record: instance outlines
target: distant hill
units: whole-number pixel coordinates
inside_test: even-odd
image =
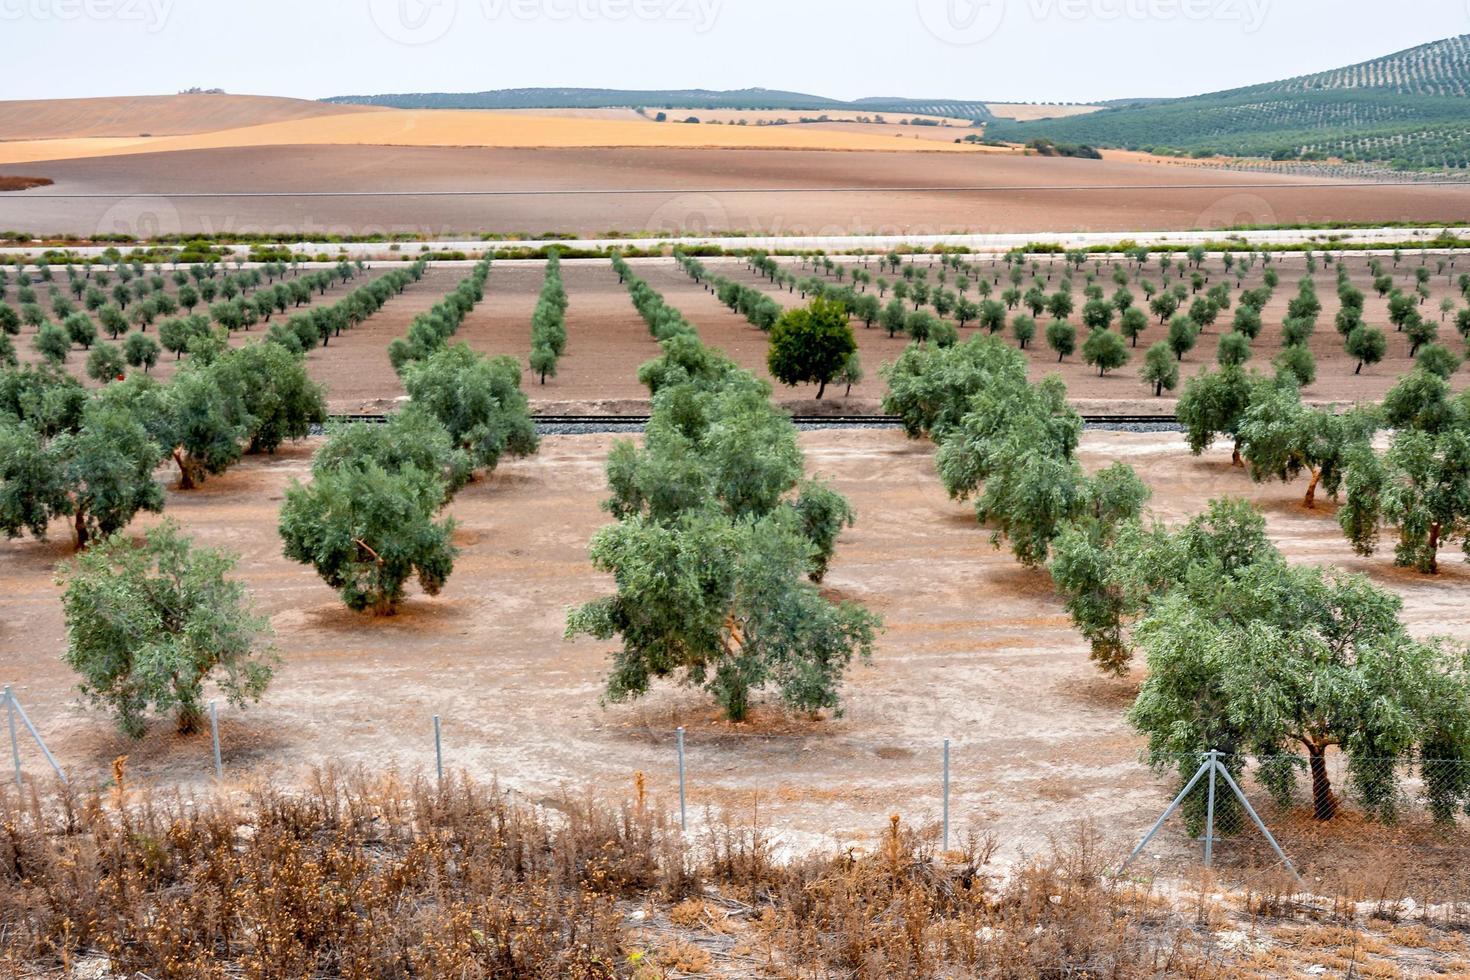
[[[1141,100],[1113,103],[1105,111],[1069,118],[1028,122],[995,121],[986,128],[992,138],[1021,142],[1039,138],[1097,146],[1203,155],[1215,154],[1293,159],[1344,158],[1352,162],[1386,163],[1405,169],[1470,168],[1470,35],[1462,35],[1339,69],[1207,95],[1163,101]]]
[[[530,88],[497,90],[473,93],[422,93],[344,96],[323,100],[332,104],[361,105],[411,109],[563,109],[616,108],[840,111],[922,115],[940,115],[986,122],[994,117],[983,102],[944,99],[866,98],[848,102],[807,94],[755,88],[729,91],[700,90],[628,90],[573,88]]]
[[[273,97],[206,93],[186,93],[164,96],[108,97],[77,99],[0,101],[0,140],[61,139],[83,137],[122,137],[187,135],[358,111],[370,111],[365,107],[331,107],[316,101]]]

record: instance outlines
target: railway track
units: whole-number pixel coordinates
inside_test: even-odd
[[[614,430],[646,426],[649,416],[567,415],[538,415],[533,419],[541,430],[568,428],[600,428]],[[867,427],[901,427],[901,422],[896,416],[850,415],[846,416],[793,416],[793,422],[800,427],[811,429]],[[1154,415],[1083,415],[1084,425],[1096,428],[1142,426],[1174,427],[1179,425],[1178,417]],[[383,423],[388,416],[379,414],[330,415],[329,423]]]

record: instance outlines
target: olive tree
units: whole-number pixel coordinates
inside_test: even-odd
[[[279,528],[286,558],[313,566],[321,578],[339,594],[350,609],[382,616],[393,615],[404,597],[407,580],[416,576],[425,594],[438,596],[451,573],[457,552],[451,541],[455,525],[451,519],[434,520],[446,499],[446,487],[439,474],[408,465],[390,471],[369,457],[330,468],[318,467],[308,485],[292,482],[280,513]]]
[[[1384,758],[1459,759],[1470,756],[1470,675],[1465,651],[1412,638],[1399,620],[1401,600],[1364,579],[1313,568],[1295,568],[1279,560],[1259,562],[1204,589],[1177,588],[1154,604],[1134,634],[1148,661],[1149,673],[1128,718],[1148,739],[1149,758],[1157,769],[1194,769],[1202,752],[1210,750],[1268,760],[1258,775],[1279,802],[1290,803],[1299,769],[1308,770],[1313,816],[1325,822],[1339,813],[1339,799],[1327,767],[1327,750],[1337,746],[1347,757],[1355,794],[1375,817],[1393,819],[1399,794],[1400,767],[1382,765]],[[1434,766],[1420,767],[1439,816],[1447,819],[1466,802],[1466,787]]]
[[[441,348],[427,357],[405,365],[404,384],[414,404],[422,406],[445,427],[456,445],[466,451],[477,469],[494,469],[503,456],[526,456],[535,453],[538,442],[527,399],[521,388],[521,371],[518,363],[510,357],[487,358],[463,344]]]
[[[1315,508],[1319,486],[1334,500],[1339,494],[1347,458],[1356,448],[1370,443],[1378,425],[1371,412],[1356,410],[1342,414],[1323,408],[1313,408],[1303,404],[1298,391],[1291,385],[1262,386],[1245,412],[1237,432],[1242,455],[1248,464],[1252,478],[1258,482],[1275,478],[1287,483],[1304,473],[1310,476],[1303,504],[1307,509]]]
[[[1370,556],[1377,550],[1380,525],[1385,523],[1398,530],[1395,564],[1427,574],[1439,573],[1438,553],[1444,545],[1459,539],[1470,561],[1470,428],[1452,427],[1438,433],[1403,429],[1395,437],[1387,453],[1381,459],[1368,447],[1361,447],[1350,457],[1346,501],[1338,519],[1359,555]]]
[[[190,734],[201,728],[206,683],[212,681],[231,704],[241,707],[260,700],[271,679],[276,658],[269,649],[267,621],[254,615],[242,584],[228,577],[237,560],[224,552],[198,547],[168,522],[147,532],[141,545],[120,534],[104,539],[61,568],[62,600],[68,634],[67,663],[80,674],[82,695],[113,712],[123,733],[137,739],[145,733],[147,713],[173,714],[180,734]]]
[[[818,384],[817,400],[824,398],[827,386],[839,377],[849,357],[856,352],[857,346],[845,307],[839,302],[818,298],[807,307],[789,310],[782,314],[771,329],[767,363],[773,377],[784,385]]]

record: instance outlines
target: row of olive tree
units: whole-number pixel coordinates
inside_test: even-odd
[[[548,376],[555,377],[557,364],[565,349],[567,338],[565,318],[568,306],[567,296],[561,275],[559,254],[554,248],[548,256],[544,282],[531,322],[531,338],[532,346],[529,363],[533,372],[539,376],[543,386]]]
[[[841,532],[855,520],[847,500],[824,483],[804,478],[804,463],[791,419],[771,406],[769,386],[702,344],[691,328],[671,328],[667,309],[619,258],[614,263],[652,329],[662,333],[662,356],[639,371],[653,398],[652,416],[642,446],[623,441],[614,447],[607,466],[611,495],[605,506],[619,522],[599,532],[590,548],[594,564],[614,577],[617,592],[571,612],[567,634],[622,640],[607,685],[607,697],[615,702],[644,695],[656,679],[671,676],[709,692],[733,721],[747,718],[755,691],[772,685],[785,705],[800,710],[840,709],[840,682],[853,657],[869,658],[880,621],[857,604],[831,602],[818,590]]]
[[[539,447],[517,360],[508,357],[488,358],[461,344],[450,346],[446,342],[482,295],[490,263],[486,259],[430,312],[414,320],[407,340],[394,340],[389,353],[410,397],[409,405],[382,425],[359,423],[336,428],[314,459],[310,484],[291,483],[278,522],[286,557],[312,566],[352,610],[392,616],[404,598],[407,581],[416,577],[426,595],[439,595],[452,571],[457,551],[452,542],[454,522],[439,515],[475,474],[493,470],[505,456],[530,456]]]

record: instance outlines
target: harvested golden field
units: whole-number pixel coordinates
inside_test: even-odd
[[[652,125],[645,122],[461,110],[396,110],[376,112],[350,112],[175,136],[132,137],[82,136],[67,139],[17,140],[0,145],[0,164],[152,153],[276,146],[366,145],[389,146],[521,148],[642,147],[739,149],[890,150],[892,141],[879,136],[765,127],[708,127],[678,124]],[[932,146],[935,151],[970,152],[969,148],[952,144]]]
[[[192,94],[188,95],[112,97],[77,99],[0,101],[0,141],[59,140],[97,137],[134,138],[147,134],[157,137],[201,133],[301,119],[353,114],[376,114],[389,111],[370,106],[333,105],[309,100],[241,95]]]

